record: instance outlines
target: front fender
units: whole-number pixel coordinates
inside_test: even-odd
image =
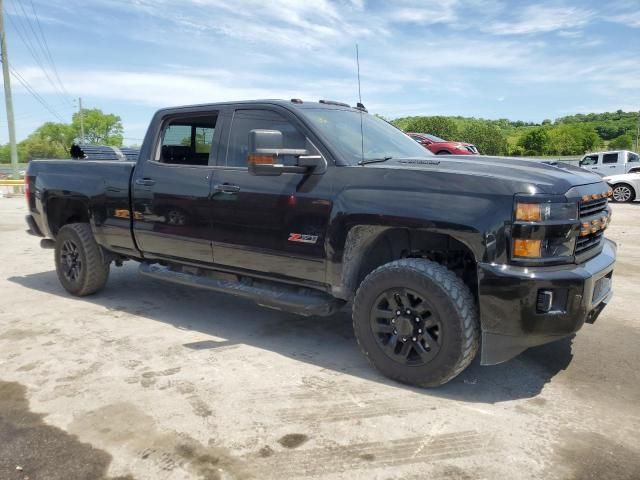
[[[353,292],[353,269],[357,267],[368,247],[388,229],[403,229],[445,235],[459,241],[471,251],[476,261],[494,261],[506,252],[505,237],[506,219],[510,220],[512,200],[505,202],[502,196],[479,193],[455,193],[442,189],[431,191],[418,190],[406,191],[355,188],[341,192],[335,201],[330,219],[327,249],[328,254],[327,277],[336,296],[347,297]]]

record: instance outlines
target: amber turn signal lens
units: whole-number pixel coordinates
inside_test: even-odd
[[[513,244],[513,248],[514,256],[518,257],[539,258],[541,257],[541,240],[521,239],[514,239]]]
[[[540,204],[528,203],[516,203],[516,221],[541,221],[541,215]]]
[[[588,223],[582,223],[581,225],[580,236],[586,236],[590,234],[590,224]]]
[[[274,161],[273,156],[269,155],[249,155],[248,158],[248,163],[254,165],[273,165]]]

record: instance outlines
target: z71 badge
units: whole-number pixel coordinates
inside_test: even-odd
[[[295,242],[314,244],[317,243],[318,237],[319,236],[313,235],[302,234],[296,233],[290,233],[288,240],[288,241]]]

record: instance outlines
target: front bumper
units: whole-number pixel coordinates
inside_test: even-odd
[[[481,263],[478,267],[480,310],[482,333],[481,364],[486,365],[501,363],[514,357],[529,347],[544,344],[567,336],[579,330],[585,322],[593,323],[614,294],[610,287],[616,255],[616,244],[605,238],[602,252],[580,265],[566,265],[550,267],[522,267]],[[541,290],[554,292],[554,304],[552,309],[544,314],[537,305],[538,295]]]

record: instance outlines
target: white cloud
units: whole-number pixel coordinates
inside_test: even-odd
[[[593,11],[577,7],[553,6],[537,4],[528,6],[521,11],[520,15],[508,21],[500,21],[491,23],[483,28],[484,31],[498,35],[507,35],[530,34],[550,32],[560,30],[572,29],[585,26],[593,19],[594,15]]]
[[[566,38],[579,38],[583,36],[583,32],[579,30],[561,30],[557,32],[558,36]]]
[[[429,0],[420,2],[394,2],[389,12],[389,17],[393,22],[404,23],[411,23],[421,25],[425,25],[441,23],[447,24],[456,22],[458,18],[457,8],[459,4],[458,0]]]
[[[620,14],[606,17],[605,16],[606,20],[617,23],[623,24],[629,27],[636,28],[640,28],[640,7],[637,5],[635,10]]]

